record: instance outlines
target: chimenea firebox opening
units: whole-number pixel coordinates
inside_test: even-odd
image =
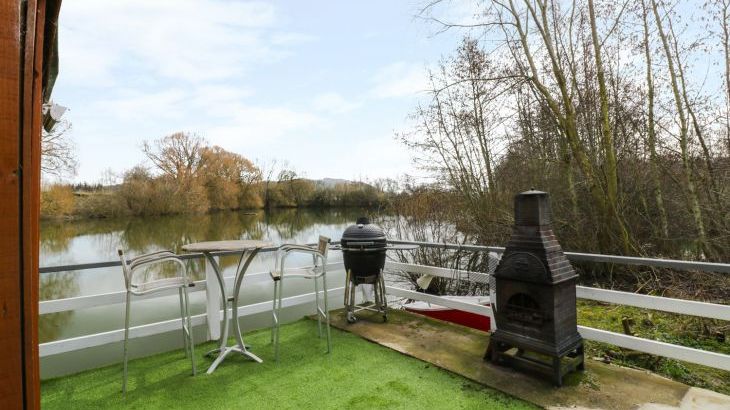
[[[493,333],[484,359],[492,362],[535,371],[550,375],[554,383],[560,387],[565,374],[575,370],[584,370],[583,341],[577,330],[576,298],[575,289],[577,275],[564,254],[551,228],[551,213],[548,193],[532,190],[516,195],[515,200],[515,223],[512,235],[494,275],[496,286],[496,308],[494,312],[497,330]]]

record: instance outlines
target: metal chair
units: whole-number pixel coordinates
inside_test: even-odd
[[[181,322],[186,356],[190,357],[192,365],[192,375],[196,374],[194,350],[194,345],[188,299],[188,287],[193,286],[186,276],[186,267],[182,260],[174,253],[166,250],[137,256],[127,261],[123,250],[118,248],[118,253],[121,260],[126,289],[125,329],[124,338],[124,363],[122,391],[126,395],[128,360],[128,345],[130,321],[130,304],[132,296],[141,296],[171,289],[178,289],[180,304]],[[172,261],[179,266],[176,276],[168,278],[150,279],[139,273],[144,273],[148,267]]]
[[[299,278],[312,279],[314,283],[316,309],[319,337],[322,338],[322,321],[325,321],[327,344],[327,353],[331,352],[330,319],[328,305],[326,274],[327,256],[330,239],[320,235],[317,248],[302,245],[290,244],[281,245],[277,251],[276,257],[275,268],[270,274],[274,282],[274,293],[272,315],[273,322],[272,327],[271,340],[275,348],[275,358],[278,362],[279,351],[280,311],[282,307],[282,299],[284,278]],[[285,268],[287,257],[294,253],[300,253],[311,254],[313,261],[313,266],[300,268]],[[321,277],[322,282],[323,296],[323,306],[320,305],[319,288],[318,281]]]

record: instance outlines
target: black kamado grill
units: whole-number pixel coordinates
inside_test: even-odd
[[[386,250],[409,250],[418,248],[418,245],[400,245],[388,244],[384,231],[379,227],[371,223],[367,217],[359,217],[354,225],[350,226],[344,231],[340,242],[346,273],[346,281],[344,302],[347,313],[347,322],[354,323],[357,319],[354,312],[365,310],[373,311],[382,314],[383,320],[387,321],[387,306],[383,273],[386,257]],[[373,285],[374,299],[373,303],[365,303],[356,309],[355,300],[355,287],[364,284]]]

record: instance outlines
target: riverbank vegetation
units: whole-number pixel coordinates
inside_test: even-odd
[[[280,208],[376,207],[383,204],[393,184],[386,181],[371,183],[343,181],[315,181],[299,177],[296,172],[283,166],[269,165],[265,171],[243,156],[208,144],[201,136],[180,132],[144,144],[143,151],[151,163],[151,168],[140,165],[125,172],[120,183],[111,185],[73,185],[53,184],[43,188],[41,213],[42,217],[109,217],[165,215],[208,212],[226,210],[250,210]]]
[[[517,1],[480,3],[461,45],[429,72],[429,99],[415,107],[412,114],[413,126],[398,135],[412,151],[419,165],[437,181],[434,191],[451,194],[449,220],[471,242],[490,244],[504,243],[510,234],[513,195],[532,188],[550,192],[556,232],[565,248],[587,252],[645,255],[727,262],[730,255],[730,49],[728,7],[713,3],[680,14],[677,6],[653,0],[624,3],[622,7],[609,7],[610,3],[590,0],[571,2]],[[421,15],[444,30],[458,30],[464,27],[448,24],[440,13],[448,2],[431,2]],[[704,30],[689,30],[689,24]]]

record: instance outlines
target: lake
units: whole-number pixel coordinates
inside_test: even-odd
[[[43,221],[41,225],[40,267],[118,260],[117,249],[122,248],[130,256],[167,248],[179,253],[183,244],[208,240],[263,239],[275,243],[314,243],[321,234],[338,241],[344,229],[367,211],[357,209],[335,210],[286,209],[269,212],[223,212],[201,215],[183,215],[135,218],[61,221]],[[123,328],[124,322],[124,304],[119,304],[41,315],[39,319],[39,338],[41,343]],[[40,274],[40,300],[46,300],[123,291],[124,285],[121,267]],[[132,302],[132,326],[179,317],[177,297],[171,296],[153,300]],[[245,279],[240,303],[249,304],[270,300],[273,295],[273,287],[269,280],[247,283]],[[268,271],[274,265],[274,253],[259,254],[249,269],[248,273]],[[313,291],[310,281],[297,284],[293,281],[285,290],[284,297]],[[196,281],[204,278],[204,263],[201,259],[188,262],[188,274]],[[192,314],[205,313],[205,291],[191,294]],[[238,256],[220,258],[225,276],[233,276]],[[269,315],[250,319],[246,328],[268,326]],[[328,277],[329,287],[343,286],[344,277]],[[293,260],[294,264],[304,265],[312,259],[302,254],[303,259]],[[340,252],[332,252],[330,262],[341,260]],[[307,312],[294,312],[301,316]]]

